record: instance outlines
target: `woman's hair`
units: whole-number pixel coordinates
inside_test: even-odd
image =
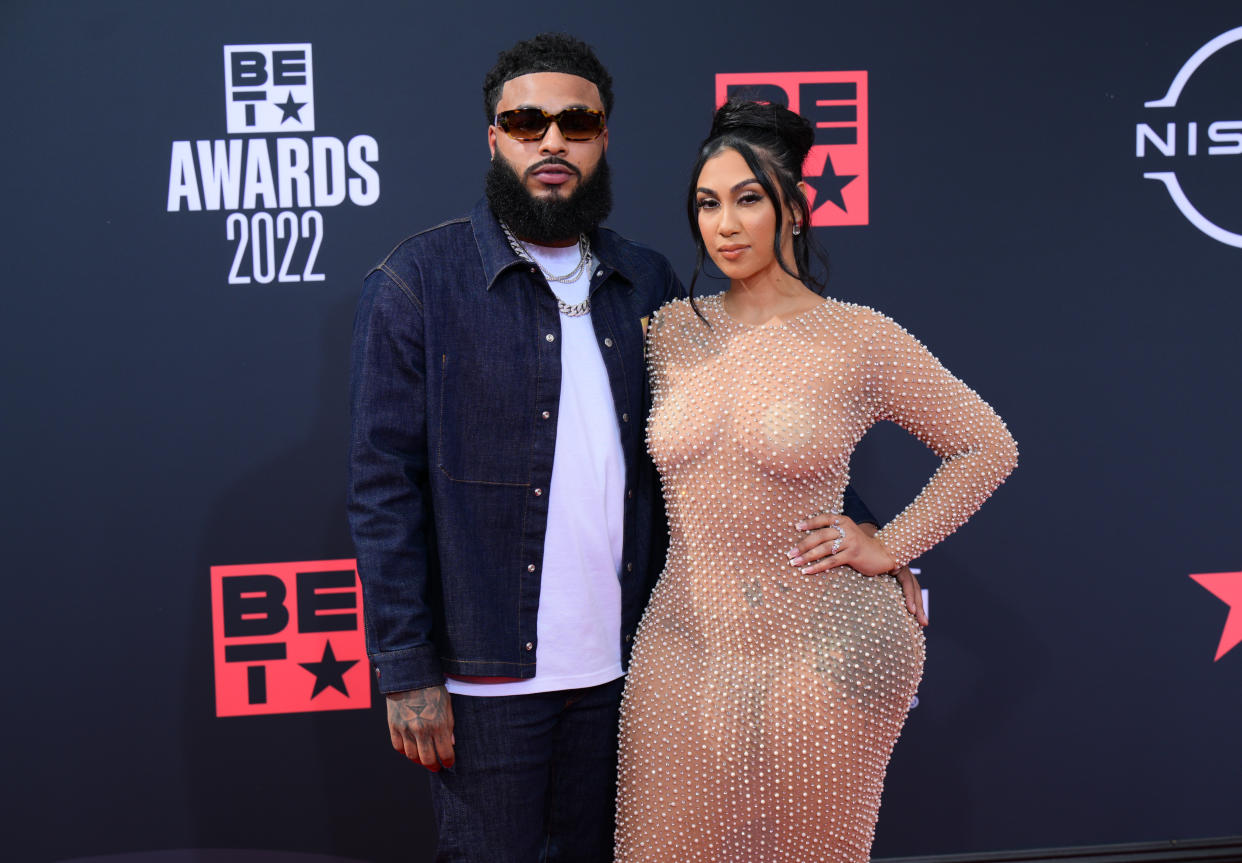
[[[690,302],[696,313],[702,316],[694,302],[694,287],[701,272],[706,253],[705,243],[698,225],[697,189],[699,177],[706,162],[725,149],[731,149],[741,155],[773,204],[776,212],[774,251],[781,268],[819,293],[825,289],[828,264],[827,256],[812,239],[810,205],[797,183],[802,182],[802,165],[814,141],[814,129],[808,121],[784,106],[750,101],[729,100],[715,112],[710,133],[700,146],[697,160],[692,171],[687,200],[687,212],[697,252],[695,269],[689,288]],[[802,227],[800,234],[793,237],[794,270],[783,260],[780,247],[785,207],[793,209]],[[824,278],[819,280],[811,271],[811,253],[823,264]]]

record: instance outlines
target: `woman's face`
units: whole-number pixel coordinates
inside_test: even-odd
[[[743,157],[734,149],[724,149],[706,161],[698,177],[696,196],[699,230],[710,257],[724,275],[732,280],[744,280],[772,269],[781,270],[774,252],[777,202],[772,201],[757,180]],[[792,260],[791,217],[785,217],[781,249],[786,260]]]

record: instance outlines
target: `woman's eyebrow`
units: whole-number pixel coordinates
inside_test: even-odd
[[[735,193],[746,186],[753,184],[758,184],[758,180],[752,177],[739,182],[730,189],[731,193]],[[698,187],[697,192],[710,195],[715,195],[716,193],[712,189],[705,187]]]

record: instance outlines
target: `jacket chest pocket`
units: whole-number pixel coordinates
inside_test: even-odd
[[[440,382],[436,459],[438,468],[450,479],[458,482],[503,485],[527,485],[530,480],[530,465],[538,415],[535,410],[535,388],[531,373],[535,357],[515,356],[511,350],[502,353],[479,344],[478,349],[440,355]]]

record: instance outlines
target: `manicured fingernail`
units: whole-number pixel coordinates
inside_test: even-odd
[[[813,568],[808,566],[801,569],[799,570],[803,574],[810,574],[812,569]]]
[[[790,560],[791,565],[798,566],[802,565],[805,561],[801,556],[797,556]]]
[[[804,530],[808,529],[808,522],[800,522],[795,525],[796,529],[800,530]]]
[[[792,558],[796,557],[799,553],[797,549],[793,548],[788,551],[787,554],[788,557]]]

